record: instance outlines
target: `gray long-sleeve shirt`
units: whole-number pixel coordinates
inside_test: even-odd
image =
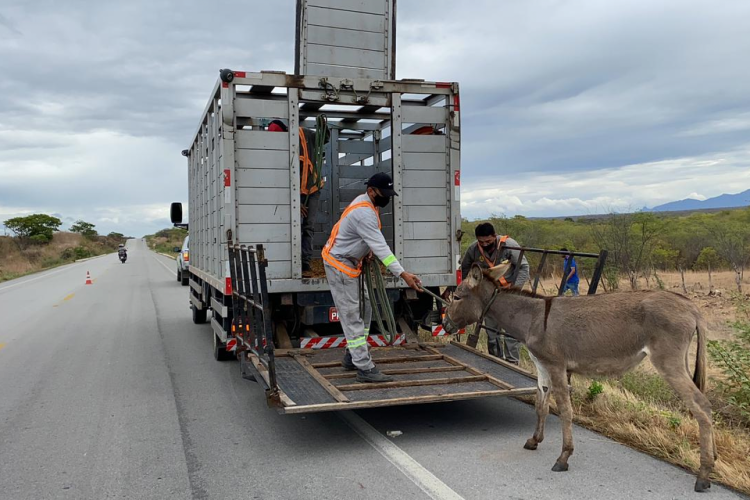
[[[400,276],[404,269],[398,261],[389,247],[379,227],[378,217],[373,209],[369,207],[361,207],[353,210],[339,223],[339,230],[333,246],[330,251],[331,255],[338,260],[353,267],[358,266],[360,261],[371,251],[388,269],[394,276]],[[357,197],[350,205],[366,202],[371,204],[371,200],[366,193]]]
[[[470,245],[465,254],[461,266],[462,276],[466,278],[474,262],[484,268],[488,268],[493,265],[497,265],[506,260],[511,261],[511,266],[504,276],[505,279],[515,287],[520,288],[528,281],[530,275],[528,262],[525,256],[519,261],[520,251],[496,247],[494,251],[489,253],[485,252],[487,258],[489,262],[482,256],[478,247],[478,242],[475,242]],[[508,237],[505,241],[504,245],[510,247],[521,247],[514,239]],[[498,246],[499,242],[500,237],[498,237]]]

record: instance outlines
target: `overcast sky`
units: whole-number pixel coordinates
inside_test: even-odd
[[[489,1],[398,0],[397,77],[460,81],[462,101],[462,183],[463,215],[472,219],[492,214],[569,215],[641,208],[688,197],[703,198],[750,189],[750,0]],[[100,232],[118,231],[137,236],[168,226],[168,203],[187,198],[186,164],[180,153],[189,143],[219,68],[294,70],[294,1],[73,0],[0,0],[0,219],[36,212],[60,214],[67,224],[79,218],[95,223]]]

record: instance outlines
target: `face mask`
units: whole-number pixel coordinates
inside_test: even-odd
[[[374,204],[378,207],[383,208],[387,206],[390,200],[390,197],[380,195],[376,195],[374,198]]]
[[[487,252],[491,253],[495,248],[495,243],[491,243],[488,245],[482,245],[482,249],[486,252]]]

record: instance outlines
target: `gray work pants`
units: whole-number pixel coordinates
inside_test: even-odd
[[[372,307],[365,289],[363,297],[365,308],[364,319],[360,312],[360,292],[359,279],[350,277],[332,267],[326,261],[325,268],[327,278],[347,343],[347,347],[351,355],[354,365],[360,370],[370,370],[375,366],[371,358],[367,342],[372,315]]]
[[[313,255],[313,247],[314,223],[319,209],[321,192],[317,191],[309,196],[308,201],[308,216],[302,218],[301,227],[301,258],[303,269],[308,268]],[[304,204],[307,195],[301,194],[301,203]]]
[[[486,330],[488,337],[488,350],[490,354],[515,364],[519,364],[519,342],[509,336],[496,333],[490,330]],[[493,319],[485,317],[485,325],[496,330],[503,331]]]

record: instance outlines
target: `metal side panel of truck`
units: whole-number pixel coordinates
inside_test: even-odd
[[[299,152],[299,126],[314,130],[316,116],[326,114],[331,135],[322,172],[326,182],[321,194],[321,207],[315,223],[314,251],[317,258],[333,227],[348,204],[365,190],[364,181],[378,171],[392,174],[397,195],[381,215],[384,236],[406,270],[418,274],[426,287],[456,286],[460,254],[460,108],[458,84],[450,82],[398,81],[291,75],[277,72],[255,73],[223,70],[212,92],[189,150],[184,151],[189,167],[189,225],[191,244],[191,300],[196,309],[214,308],[212,323],[222,342],[226,339],[229,277],[227,242],[244,245],[264,244],[267,260],[268,293],[280,304],[289,306],[317,304],[324,306],[329,289],[326,279],[303,279],[301,265],[301,236]],[[268,122],[279,118],[289,123],[289,132],[267,132]],[[393,291],[406,288],[403,282],[392,277],[386,283]]]

